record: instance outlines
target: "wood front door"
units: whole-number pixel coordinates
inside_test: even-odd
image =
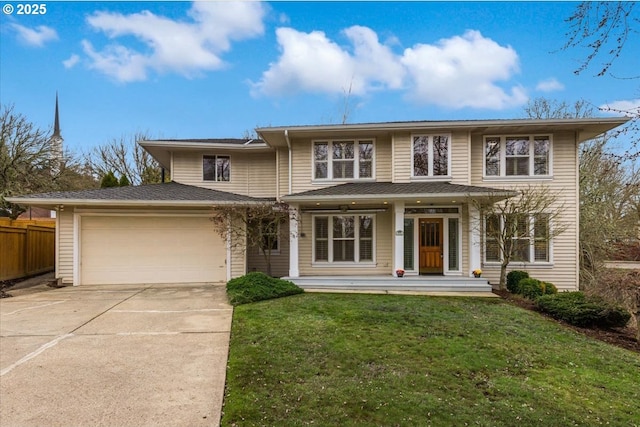
[[[443,274],[443,220],[440,218],[419,218],[419,274]]]

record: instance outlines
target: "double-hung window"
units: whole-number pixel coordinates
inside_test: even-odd
[[[314,216],[314,262],[355,263],[372,263],[374,258],[374,215],[331,215],[327,216]]]
[[[502,258],[502,247],[506,251],[511,253],[511,261],[516,262],[535,263],[550,262],[549,214],[543,214],[529,215],[525,214],[516,214],[508,216],[488,215],[485,219],[484,253],[486,262],[500,262]]]
[[[230,181],[230,156],[206,155],[203,158],[203,181]]]
[[[413,155],[412,159],[413,167],[413,177],[445,177],[450,175],[450,137],[447,135],[413,135]]]
[[[551,172],[551,137],[547,135],[537,135],[533,136],[488,136],[484,138],[484,173],[486,177],[529,176],[549,176]]]
[[[357,179],[368,179],[373,177],[373,167],[374,145],[372,140],[341,140],[339,141],[315,141],[313,145],[314,172],[313,175],[314,179],[344,180]]]

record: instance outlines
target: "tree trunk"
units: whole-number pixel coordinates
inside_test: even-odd
[[[505,290],[506,288],[506,283],[507,267],[510,261],[506,260],[502,262],[501,267],[500,273],[499,290]]]
[[[271,277],[272,276],[271,271],[271,250],[261,248],[262,253],[265,261],[266,267],[266,274]]]

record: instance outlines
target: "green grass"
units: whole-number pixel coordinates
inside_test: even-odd
[[[540,316],[497,299],[449,298],[416,296],[303,294],[286,298],[236,307],[234,313],[222,426],[287,426],[306,425],[329,426],[461,426],[468,425],[491,426],[589,426],[594,425],[629,426],[640,425],[640,355],[580,335]]]

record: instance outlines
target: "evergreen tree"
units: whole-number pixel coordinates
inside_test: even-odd
[[[118,187],[119,185],[118,179],[114,175],[113,171],[108,171],[103,177],[100,184],[101,188]]]
[[[126,175],[122,175],[120,178],[119,183],[118,183],[120,187],[129,186],[132,184],[130,182]]]

